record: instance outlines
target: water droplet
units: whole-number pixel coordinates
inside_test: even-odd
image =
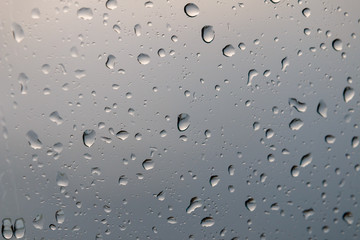
[[[300,162],[300,166],[302,167],[305,167],[309,165],[312,161],[312,157],[311,153],[309,153],[305,155],[301,158]]]
[[[93,17],[93,13],[91,8],[89,8],[83,7],[85,8],[81,8],[77,11],[77,15],[79,19],[87,20],[91,20]]]
[[[33,131],[31,130],[27,132],[26,137],[31,148],[36,149],[41,149],[42,147],[42,143],[39,139],[37,134]]]
[[[352,88],[348,86],[346,87],[345,88],[343,92],[343,97],[345,102],[347,103],[352,100],[355,94],[355,90]]]
[[[58,172],[56,177],[56,181],[57,185],[61,187],[65,187],[69,185],[69,180],[66,174],[61,172]]]
[[[156,198],[160,201],[164,201],[165,199],[165,195],[163,191],[159,192],[156,196]]]
[[[189,214],[193,212],[198,208],[202,207],[202,205],[201,200],[197,197],[193,197],[190,201],[190,203],[186,210],[187,213]]]
[[[214,31],[212,26],[208,25],[207,25],[203,27],[201,31],[202,38],[204,42],[209,43],[210,43],[214,40],[215,36],[215,31]]]
[[[22,28],[19,24],[15,23],[13,23],[12,26],[12,30],[13,36],[16,42],[19,43],[23,40],[25,36],[24,32]]]
[[[307,108],[306,104],[302,102],[301,102],[294,98],[290,98],[289,100],[289,104],[290,106],[295,108],[298,112],[306,112]]]
[[[265,137],[268,139],[272,138],[274,136],[275,132],[271,129],[267,129],[265,133]]]
[[[21,87],[20,92],[21,90],[21,94],[27,94],[27,90],[28,90],[27,84],[29,81],[29,79],[25,73],[20,73],[18,77],[18,81]]]
[[[117,0],[107,0],[106,4],[106,8],[110,9],[108,10],[113,10],[117,8]]]
[[[16,219],[14,225],[14,236],[18,239],[23,238],[25,234],[25,222],[23,218],[18,218],[20,219]]]
[[[186,4],[184,8],[184,12],[185,12],[187,16],[191,17],[195,17],[199,14],[199,10],[198,6],[193,3],[190,3]]]
[[[250,71],[249,69],[248,76],[247,86],[250,86],[252,83],[253,78],[257,76],[258,74],[258,73],[255,69],[251,69]]]
[[[302,212],[305,219],[306,221],[308,219],[316,213],[314,211],[311,207],[310,209],[306,209]]]
[[[158,50],[158,56],[162,58],[166,56],[165,52],[166,51],[162,48]]]
[[[113,29],[116,33],[120,34],[121,30],[120,26],[116,24],[114,26],[113,24]]]
[[[300,173],[300,170],[298,166],[296,165],[294,165],[291,169],[291,173],[292,177],[298,177]]]
[[[318,114],[324,118],[327,118],[327,111],[328,111],[326,103],[322,100],[321,100],[318,105],[317,108],[317,110]]]
[[[141,37],[141,31],[142,29],[140,24],[136,24],[134,27],[134,29],[135,35],[139,37],[140,35]]]
[[[211,136],[211,131],[207,129],[204,133],[206,138],[210,138]]]
[[[43,216],[44,215],[40,214],[38,215],[34,218],[32,223],[33,223],[34,228],[37,229],[42,230],[44,225],[44,221]]]
[[[336,140],[336,138],[332,135],[326,135],[325,138],[326,143],[330,144],[334,144]]]
[[[307,18],[310,17],[311,13],[311,12],[309,8],[305,8],[302,10],[302,14]]]
[[[354,223],[354,218],[352,213],[350,212],[346,212],[342,215],[344,216],[342,217],[345,222],[350,225]]]
[[[107,68],[112,69],[114,69],[115,65],[115,63],[116,57],[112,55],[109,55],[105,64]]]
[[[34,19],[39,19],[40,17],[40,10],[37,8],[33,8],[35,9],[32,9],[31,13],[31,17]]]
[[[119,131],[116,135],[116,137],[120,139],[121,140],[126,140],[128,138],[129,134],[127,131],[123,130]]]
[[[151,159],[147,159],[143,161],[142,165],[145,170],[149,170],[153,169],[155,164],[153,160]]]
[[[49,116],[50,121],[51,121],[57,124],[58,125],[62,124],[63,123],[63,119],[62,118],[57,111],[52,112]]]
[[[58,224],[60,224],[64,223],[65,219],[65,214],[63,210],[62,209],[57,211],[56,210],[55,217],[55,218]]]
[[[6,239],[11,239],[13,235],[12,224],[12,223],[10,218],[6,218],[2,220],[2,236]]]
[[[219,183],[220,179],[218,175],[214,175],[210,177],[210,181],[209,181],[211,186],[214,187]]]
[[[228,168],[228,172],[230,176],[233,176],[235,172],[235,167],[232,165],[231,164]]]
[[[301,129],[304,124],[302,120],[298,118],[296,118],[292,120],[289,124],[289,128],[292,130],[296,130],[296,131]]]
[[[249,199],[245,201],[245,205],[248,210],[252,212],[253,211],[256,209],[256,202],[253,198],[249,198]]]
[[[86,147],[90,147],[95,143],[96,137],[96,133],[95,131],[91,129],[88,129],[84,131],[83,136],[83,142]]]
[[[150,59],[149,55],[142,53],[138,55],[137,59],[140,64],[145,65],[146,65],[150,63]]]
[[[214,225],[215,224],[215,220],[211,217],[206,217],[202,219],[201,222],[201,226],[204,227],[210,227]]]
[[[178,115],[177,126],[179,131],[183,132],[184,131],[188,129],[190,124],[190,115],[189,115],[185,113],[182,113]]]
[[[356,136],[352,138],[351,143],[352,147],[355,148],[359,146],[360,142],[359,137]]]
[[[282,67],[281,70],[283,71],[287,70],[286,69],[290,64],[290,63],[287,57],[286,57],[282,59],[281,63]]]
[[[235,48],[230,44],[228,45],[226,45],[222,50],[224,56],[228,57],[232,57],[235,53]]]
[[[153,2],[152,1],[149,1],[145,2],[144,6],[147,8],[152,8],[153,6]]]
[[[119,177],[118,184],[124,186],[128,184],[128,178],[124,175],[123,175]]]
[[[280,2],[280,0],[269,0],[273,3],[276,4]]]
[[[334,50],[338,51],[342,51],[343,47],[342,42],[340,39],[335,39],[334,41],[333,39],[332,45]]]

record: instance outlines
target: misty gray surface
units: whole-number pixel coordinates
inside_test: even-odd
[[[183,10],[188,1],[94,1],[35,1],[0,1],[0,119],[2,132],[0,139],[0,219],[25,219],[25,239],[325,239],[359,239],[360,157],[359,135],[360,77],[360,4],[357,0],[335,1],[251,0],[241,1],[192,1],[199,8],[187,13]],[[202,30],[204,26],[212,26],[213,33],[208,31],[203,41]]]

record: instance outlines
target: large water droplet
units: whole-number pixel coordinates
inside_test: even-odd
[[[140,24],[136,24],[134,27],[134,29],[135,35],[139,37],[140,35],[141,37],[141,31],[142,29]]]
[[[32,9],[31,13],[31,17],[34,19],[39,19],[40,17],[40,10],[37,8],[33,8],[35,9]]]
[[[50,121],[51,121],[57,124],[58,125],[62,124],[63,123],[63,119],[62,118],[57,111],[52,112],[49,116]]]
[[[193,197],[190,201],[190,203],[186,210],[187,213],[189,214],[196,210],[198,208],[202,207],[202,204],[199,198],[197,197]]]
[[[354,218],[352,213],[350,212],[346,212],[342,215],[344,216],[342,217],[345,222],[350,225],[354,223]]]
[[[96,133],[95,131],[91,129],[88,129],[84,131],[83,136],[83,142],[86,147],[90,147],[95,143],[96,137]]]
[[[145,170],[149,170],[153,169],[155,164],[153,160],[151,159],[147,159],[143,161],[142,165]]]
[[[326,143],[330,144],[334,144],[336,140],[336,138],[332,135],[326,135],[325,138]]]
[[[292,177],[298,177],[300,173],[300,170],[298,166],[296,165],[294,165],[291,169],[291,173]]]
[[[276,4],[280,2],[280,0],[269,0],[273,3]]]
[[[198,6],[193,3],[190,3],[186,4],[184,8],[184,12],[185,12],[187,16],[191,17],[195,17],[199,14],[199,10]]]
[[[129,134],[127,131],[123,130],[119,131],[116,135],[116,137],[120,139],[121,140],[126,140],[128,138]]]
[[[215,224],[215,220],[211,217],[206,217],[202,219],[201,222],[201,226],[204,227],[210,227],[214,225]]]
[[[209,181],[211,186],[214,187],[219,183],[220,179],[218,175],[215,175],[211,176]]]
[[[60,224],[64,223],[65,219],[65,214],[63,210],[61,209],[59,210],[55,213],[55,217],[58,224]]]
[[[295,108],[298,112],[305,112],[307,109],[307,107],[305,103],[301,102],[294,98],[290,98],[289,100],[289,104],[290,106]]]
[[[343,41],[339,39],[335,39],[332,43],[333,49],[337,51],[342,51],[343,47],[342,42]]]
[[[318,114],[324,118],[327,118],[327,111],[328,111],[326,103],[322,100],[321,100],[318,105],[317,108],[317,110]]]
[[[2,236],[6,239],[11,239],[13,235],[12,224],[12,223],[10,218],[6,218],[2,220]]]
[[[228,45],[226,45],[222,50],[224,56],[228,57],[232,57],[235,53],[235,48],[230,44]]]
[[[69,185],[69,180],[66,174],[67,173],[58,172],[56,177],[56,181],[57,185],[61,187],[65,187]]]
[[[352,88],[348,86],[346,87],[345,88],[343,92],[343,97],[345,102],[347,103],[352,100],[355,94],[355,90]]]
[[[302,210],[304,211],[302,212],[305,219],[306,221],[308,219],[315,214],[314,210],[311,208],[309,209]]]
[[[150,59],[149,55],[142,53],[138,55],[137,59],[140,64],[145,65],[146,65],[150,63]]]
[[[44,225],[44,221],[43,216],[44,215],[40,214],[38,215],[34,218],[32,223],[33,223],[34,228],[37,229],[42,230]]]
[[[107,68],[112,69],[114,69],[115,65],[115,63],[116,57],[112,55],[109,55],[105,64]]]
[[[14,36],[15,41],[19,43],[23,40],[25,36],[24,32],[22,28],[19,24],[15,23],[13,23],[12,26],[13,38]]]
[[[359,146],[360,142],[359,137],[356,136],[352,138],[351,143],[352,147],[355,148]]]
[[[25,234],[25,222],[23,218],[18,218],[20,219],[16,219],[14,225],[14,236],[18,239],[23,238]]]
[[[302,14],[307,18],[310,17],[311,13],[311,12],[309,8],[305,8],[302,10]]]
[[[258,74],[258,72],[254,69],[250,69],[252,70],[249,70],[248,75],[248,79],[247,84],[249,87],[252,83],[253,78],[257,76]]]
[[[118,181],[119,185],[120,185],[124,186],[128,184],[128,179],[125,175],[121,175],[123,176],[120,176]]]
[[[311,153],[309,153],[305,155],[301,158],[300,162],[300,166],[302,167],[305,167],[309,165],[312,161],[312,157]]]
[[[189,115],[185,113],[182,113],[178,115],[177,126],[179,131],[183,132],[184,131],[188,129],[190,124],[190,115]]]
[[[36,149],[41,149],[42,147],[42,143],[39,139],[37,134],[33,131],[31,130],[27,132],[26,137],[31,148]]]
[[[249,199],[245,201],[245,205],[248,210],[252,212],[253,211],[256,209],[256,202],[253,198],[249,198]]]
[[[297,118],[293,119],[289,124],[289,128],[292,130],[296,130],[296,131],[301,129],[304,124],[304,123],[301,119]]]
[[[106,4],[106,8],[110,9],[108,10],[113,10],[117,8],[117,0],[107,0]]]
[[[83,7],[85,8],[81,8],[77,11],[77,15],[79,19],[87,20],[91,20],[93,17],[93,13],[91,8],[89,8]]]
[[[215,31],[214,31],[212,26],[208,25],[207,25],[203,27],[201,31],[202,38],[204,42],[209,43],[210,43],[214,40],[215,36]]]

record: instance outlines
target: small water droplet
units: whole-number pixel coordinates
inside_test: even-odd
[[[174,217],[168,217],[167,220],[168,223],[171,224],[176,224],[177,222],[176,218]]]
[[[112,69],[114,69],[115,65],[115,63],[116,57],[112,55],[109,55],[107,58],[107,60],[105,64],[107,68]]]
[[[84,131],[83,136],[83,142],[86,147],[90,147],[95,143],[96,137],[96,133],[95,131],[91,129],[88,129]]]
[[[26,137],[31,148],[36,149],[41,149],[42,147],[42,143],[39,139],[37,134],[33,131],[31,130],[27,132]]]
[[[254,69],[250,69],[252,70],[249,70],[248,75],[248,79],[247,84],[249,87],[252,83],[253,78],[257,76],[258,74],[258,72]]]
[[[325,138],[326,143],[330,144],[334,144],[336,140],[336,138],[332,135],[326,135]]]
[[[145,65],[146,65],[150,63],[150,59],[149,55],[142,53],[138,55],[137,59],[140,64]]]
[[[294,165],[291,169],[291,173],[292,177],[298,177],[300,173],[300,170],[298,166],[296,165]]]
[[[126,140],[128,138],[129,134],[127,131],[123,130],[119,131],[117,134],[116,132],[116,137],[120,139],[121,140]]]
[[[210,177],[210,181],[209,181],[211,186],[214,187],[219,183],[220,179],[218,175],[214,175]]]
[[[228,57],[232,57],[235,53],[235,48],[230,44],[228,45],[226,45],[222,50],[224,56]]]
[[[208,25],[207,25],[203,27],[201,31],[202,38],[204,42],[209,43],[210,43],[214,40],[215,36],[215,31],[214,31],[212,26]]]
[[[202,219],[201,222],[201,226],[204,227],[210,227],[214,225],[215,224],[215,220],[211,217],[206,217]]]
[[[345,102],[347,103],[352,100],[355,94],[355,90],[352,88],[348,86],[346,87],[345,88],[343,92],[343,97]]]
[[[334,41],[333,39],[332,45],[334,50],[338,51],[342,51],[343,47],[342,42],[343,41],[339,39],[335,39]]]
[[[305,219],[306,221],[308,219],[315,214],[314,210],[311,208],[309,209],[302,210],[304,211],[302,212]]]
[[[185,12],[187,16],[192,17],[196,17],[199,13],[200,12],[198,6],[193,3],[190,3],[186,4],[184,8],[184,12]]]
[[[311,13],[311,12],[309,8],[305,8],[302,10],[302,14],[307,18],[310,17]]]
[[[140,36],[141,36],[142,29],[140,24],[136,24],[134,27],[134,29],[135,35],[139,37]]]
[[[69,180],[66,174],[61,172],[58,172],[56,177],[56,181],[57,185],[61,187],[65,187],[69,185]]]
[[[290,63],[287,57],[286,57],[282,59],[281,63],[282,67],[281,70],[283,71],[287,70],[286,69],[290,64]]]
[[[118,181],[118,184],[124,186],[128,184],[128,178],[124,175],[120,176],[120,177]]]
[[[352,147],[355,148],[359,146],[360,142],[359,137],[356,136],[352,138],[351,143]]]
[[[190,125],[190,115],[189,115],[185,113],[182,113],[178,115],[177,126],[179,131],[182,132],[188,129]]]
[[[327,111],[328,111],[326,103],[322,100],[321,100],[318,105],[317,108],[317,110],[318,114],[324,118],[327,118]]]
[[[249,198],[249,199],[245,201],[245,205],[248,210],[252,212],[253,211],[256,209],[256,202],[253,198]]]

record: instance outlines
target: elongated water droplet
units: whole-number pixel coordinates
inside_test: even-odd
[[[292,177],[298,177],[300,173],[300,170],[298,166],[296,165],[294,165],[291,169],[291,173]]]
[[[145,65],[146,65],[150,63],[150,59],[149,55],[142,53],[138,55],[137,59],[140,64]]]
[[[311,208],[309,209],[302,210],[304,211],[302,212],[305,219],[306,221],[308,219],[315,214],[314,210]]]
[[[172,217],[168,217],[167,220],[167,222],[170,224],[176,224],[177,222],[176,218],[171,216]]]
[[[190,125],[190,115],[189,115],[185,113],[182,113],[178,115],[177,126],[179,131],[183,132],[184,131],[188,129]]]
[[[307,18],[310,17],[311,13],[311,12],[309,8],[305,8],[302,10],[302,14]]]
[[[281,70],[283,71],[287,70],[286,69],[290,64],[290,63],[287,57],[286,57],[282,59],[281,63],[282,67]]]
[[[107,0],[106,4],[106,8],[110,9],[108,10],[113,10],[117,8],[117,0]]]
[[[20,85],[21,89],[20,87],[21,94],[27,94],[28,88],[27,83],[28,85],[29,79],[25,73],[20,73],[18,77],[18,81]]]
[[[142,165],[145,170],[149,170],[153,169],[155,164],[153,160],[151,159],[147,159],[143,161]]]
[[[235,53],[235,48],[230,44],[228,45],[226,45],[223,49],[222,51],[224,56],[228,57],[232,57]]]
[[[187,16],[191,17],[195,17],[199,14],[199,10],[198,6],[193,3],[190,3],[186,4],[184,8],[184,12],[185,12]]]
[[[127,131],[123,130],[119,131],[116,135],[116,137],[120,139],[121,140],[126,140],[128,138],[129,134]]]
[[[109,55],[105,64],[107,68],[112,69],[114,69],[115,65],[115,63],[116,57],[112,55]]]
[[[10,218],[6,218],[2,220],[2,236],[6,239],[11,239],[13,235],[12,223]]]
[[[198,208],[202,207],[202,203],[200,199],[197,197],[193,197],[190,201],[190,203],[186,210],[187,213],[189,214],[193,212]]]
[[[66,174],[67,173],[58,172],[56,177],[56,181],[57,185],[61,187],[65,187],[69,185],[69,180]]]
[[[202,219],[201,222],[201,226],[204,227],[210,227],[214,225],[215,224],[215,220],[211,217],[206,217]]]
[[[249,70],[248,75],[248,79],[247,84],[249,87],[252,83],[253,78],[257,76],[258,74],[258,72],[254,69],[250,69],[252,70]]]
[[[201,35],[204,42],[209,43],[210,43],[214,40],[215,36],[215,31],[214,31],[212,26],[208,25],[207,25],[203,27],[201,31]]]
[[[91,8],[89,8],[83,7],[85,8],[81,8],[77,11],[77,15],[79,19],[87,20],[91,20],[93,17],[93,13]]]
[[[62,118],[57,111],[52,112],[49,116],[49,118],[50,120],[58,125],[62,124],[63,123],[63,119]]]
[[[342,217],[345,222],[350,225],[354,223],[354,218],[352,213],[350,212],[346,212],[342,215],[344,216]]]
[[[249,199],[245,201],[245,205],[248,210],[252,212],[253,211],[256,209],[256,202],[253,198],[249,198]]]
[[[235,167],[232,165],[231,164],[228,168],[228,172],[230,176],[233,176],[235,172]]]
[[[218,175],[214,175],[210,177],[210,181],[209,181],[211,186],[214,187],[219,183],[220,179]]]
[[[343,97],[345,102],[347,103],[352,100],[355,94],[355,90],[352,88],[348,86],[346,87],[345,88],[343,92]]]
[[[33,220],[33,225],[35,229],[37,229],[42,230],[44,225],[44,221],[43,216],[44,215],[40,214],[36,216]]]
[[[12,26],[12,30],[13,36],[16,42],[19,43],[23,40],[25,36],[24,32],[22,28],[19,24],[15,23],[13,23]]]
[[[321,100],[318,105],[317,108],[317,110],[318,114],[324,118],[327,118],[327,111],[328,111],[326,103],[322,100]]]
[[[39,139],[37,134],[33,131],[31,130],[27,132],[26,137],[31,148],[36,149],[41,149],[42,147],[42,143]]]
[[[289,104],[290,106],[295,108],[298,112],[306,112],[307,108],[306,104],[302,102],[301,102],[294,98],[290,98],[289,100]]]
[[[295,130],[296,131],[301,129],[304,124],[302,120],[298,118],[293,119],[289,124],[289,127],[291,130]]]
[[[14,225],[14,236],[18,239],[23,238],[25,234],[25,222],[23,218],[18,218],[20,219],[16,219]]]
[[[273,3],[276,4],[280,2],[280,0],[269,0]]]
[[[352,138],[351,143],[352,147],[355,148],[359,146],[360,142],[359,137],[356,136]]]
[[[309,153],[305,155],[301,158],[300,162],[300,166],[302,167],[305,167],[309,165],[312,161],[312,157],[311,153]]]
[[[342,42],[340,39],[335,39],[334,41],[333,39],[332,45],[334,50],[338,51],[342,51],[343,47]]]
[[[63,210],[62,209],[57,211],[56,210],[55,216],[57,223],[60,224],[64,223],[65,219],[65,214]]]
[[[141,31],[142,29],[140,24],[136,24],[134,27],[134,29],[135,35],[139,37],[140,35],[141,37]]]
[[[83,136],[83,142],[86,147],[90,147],[95,143],[96,137],[96,133],[95,131],[91,129],[88,129],[84,131]]]

